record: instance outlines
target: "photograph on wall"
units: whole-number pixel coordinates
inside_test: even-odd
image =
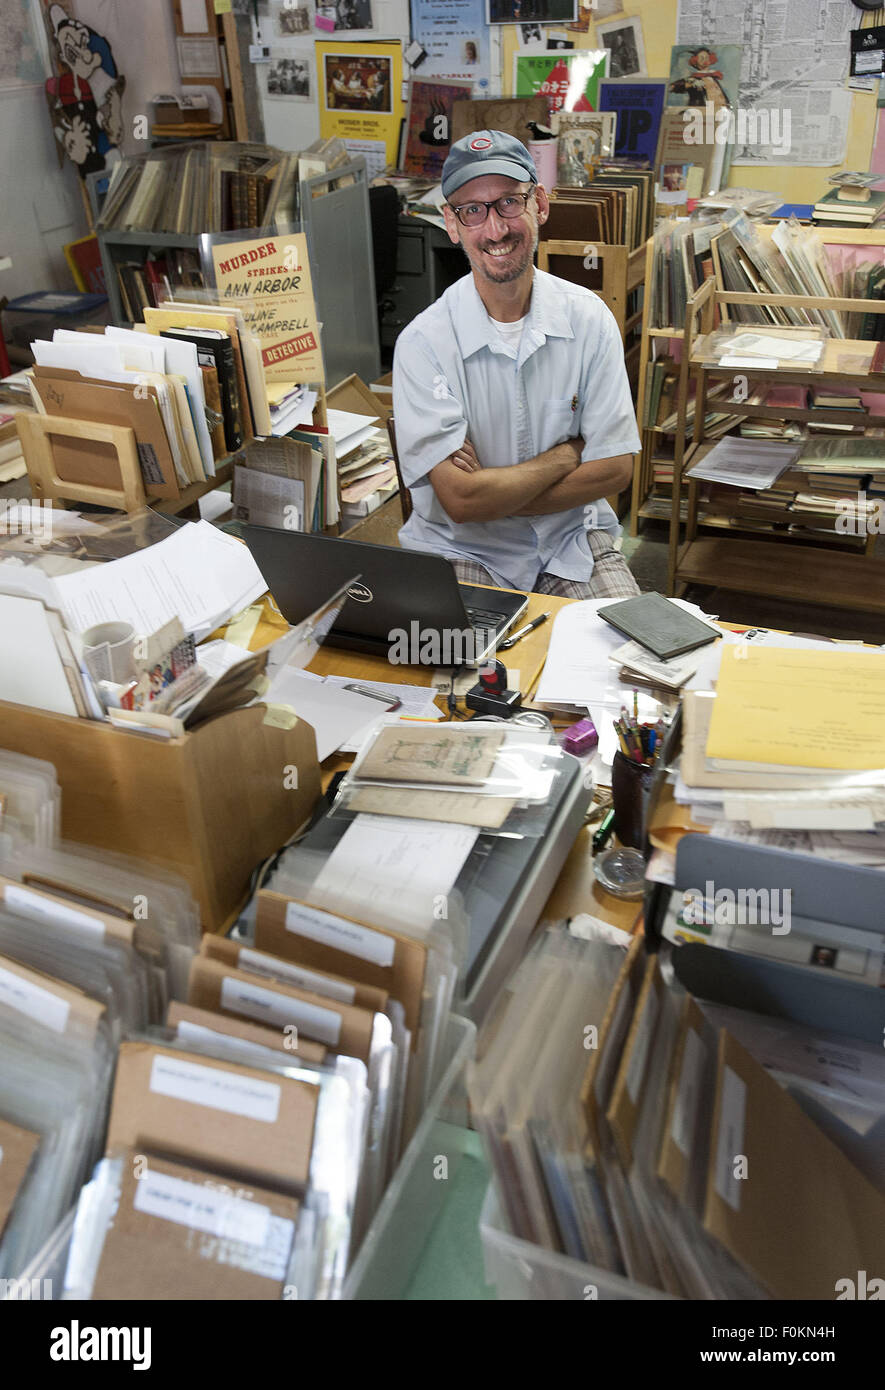
[[[532,50],[538,52],[544,51],[546,47],[545,33],[540,24],[534,23],[521,23],[516,26],[517,38],[519,47],[524,50]]]
[[[647,70],[642,32],[641,21],[638,15],[608,23],[595,25],[597,38],[610,52],[609,78],[626,78],[645,75]]]
[[[617,117],[615,141],[615,157],[646,160],[651,168],[656,162],[661,123],[667,94],[667,81],[654,79],[636,80],[604,80],[600,85],[600,110],[614,112]]]
[[[594,111],[598,109],[599,85],[607,73],[608,50],[580,50],[567,53],[529,54],[518,52],[514,54],[513,93],[519,97],[542,95],[547,98],[549,115],[561,109],[569,111]]]
[[[411,82],[404,151],[400,163],[405,173],[419,177],[440,178],[443,165],[448,154],[452,136],[452,108],[457,101],[471,98],[472,88],[469,83],[450,83],[413,77]]]
[[[291,5],[287,3],[274,8],[274,36],[278,38],[295,38],[312,33],[312,7],[305,4]]]
[[[424,48],[427,56],[420,62],[421,77],[472,82],[477,97],[490,95],[491,59],[491,36],[486,20],[486,0],[410,0],[411,34]]]
[[[487,24],[524,24],[534,22],[545,24],[553,24],[576,20],[579,0],[487,0]]]
[[[709,103],[716,109],[738,105],[742,49],[740,45],[716,44],[715,46],[677,45],[672,48],[667,102],[669,106],[705,107]]]
[[[317,6],[317,27],[326,30],[358,30],[373,29],[373,23],[370,0],[337,0],[337,4]]]
[[[307,54],[298,57],[280,56],[271,51],[271,62],[267,65],[266,94],[267,99],[284,99],[309,102],[311,96],[310,85],[310,62]]]
[[[319,41],[315,44],[320,114],[320,134],[323,139],[338,137],[350,146],[352,142],[373,142],[376,149],[383,143],[386,165],[397,165],[404,108],[402,97],[402,47],[399,41],[351,42]]]
[[[392,111],[391,61],[388,57],[366,58],[353,54],[339,56],[326,53],[324,58],[325,102],[326,110],[371,111],[389,115]]]

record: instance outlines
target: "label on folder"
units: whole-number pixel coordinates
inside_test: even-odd
[[[686,1033],[680,1075],[671,1124],[671,1136],[683,1154],[688,1157],[693,1147],[695,1118],[698,1094],[701,1083],[701,1075],[704,1059],[704,1047],[701,1039],[695,1028],[689,1028]]]
[[[354,1003],[356,988],[344,981],[336,981],[306,968],[246,947],[240,950],[237,964],[240,968],[253,973],[283,980],[297,987],[349,1005]]]
[[[222,1193],[209,1187],[155,1171],[147,1171],[136,1185],[133,1205],[136,1210],[202,1231],[222,1239],[262,1246],[266,1243],[271,1212],[266,1206]]]
[[[292,998],[261,986],[226,977],[222,982],[221,995],[222,1007],[269,1025],[282,1026],[293,1023],[308,1037],[335,1047],[339,1042],[342,1021],[340,1015],[329,1009],[325,1009],[305,1001]]]
[[[69,1002],[11,971],[0,968],[0,1002],[55,1032],[60,1034],[65,1032],[70,1010]]]
[[[723,1070],[721,1103],[715,1160],[715,1187],[720,1196],[736,1211],[740,1211],[741,1199],[741,1180],[735,1175],[735,1158],[744,1152],[744,1140],[747,1084],[727,1065]]]
[[[395,940],[379,932],[304,904],[290,901],[287,905],[285,925],[289,931],[383,967],[389,967],[394,962]]]
[[[91,914],[51,899],[42,894],[17,884],[7,884],[4,888],[3,898],[7,906],[13,911],[18,911],[29,917],[49,921],[103,938],[105,933],[104,923],[98,918]]]
[[[155,1057],[152,1064],[150,1088],[153,1092],[194,1104],[225,1111],[268,1123],[275,1123],[278,1117],[281,1095],[281,1086],[260,1079],[186,1061],[160,1054]]]

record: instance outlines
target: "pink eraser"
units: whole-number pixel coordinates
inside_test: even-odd
[[[566,731],[563,741],[563,747],[568,752],[580,756],[588,752],[598,744],[598,733],[591,719],[587,718],[574,724]]]

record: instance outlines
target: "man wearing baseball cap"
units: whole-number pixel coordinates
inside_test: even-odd
[[[400,532],[402,546],[450,557],[460,580],[577,598],[630,596],[639,590],[614,542],[621,528],[605,497],[623,490],[632,476],[632,456],[640,447],[618,325],[607,307],[592,292],[533,268],[539,226],[548,218],[549,203],[528,150],[518,139],[500,131],[479,131],[453,144],[442,171],[443,213],[451,241],[462,246],[470,271],[400,333],[395,350],[393,400],[400,468],[413,500],[413,513]]]

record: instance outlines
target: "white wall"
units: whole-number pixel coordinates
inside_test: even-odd
[[[13,266],[0,272],[0,297],[13,298],[39,289],[75,288],[62,251],[63,244],[86,234],[87,226],[76,174],[69,163],[60,170],[44,90],[38,87],[0,90],[0,257],[10,256]]]
[[[333,40],[354,42],[390,39],[409,39],[409,0],[371,0],[375,29],[328,33],[312,28],[309,33],[290,38],[281,38],[277,32],[275,14],[283,0],[259,0],[258,8],[262,42],[270,45],[272,57],[304,58],[308,62],[311,75],[311,96],[309,101],[281,100],[262,98],[262,110],[266,143],[291,151],[302,151],[320,137],[320,128],[315,49],[315,41]],[[258,65],[259,90],[264,94],[267,69],[266,65]],[[315,10],[314,0],[303,0],[313,17]]]
[[[44,89],[35,87],[0,91],[0,257],[12,257],[12,267],[0,273],[0,296],[11,298],[40,289],[74,289],[73,281],[62,251],[64,244],[86,234],[88,229],[76,173],[68,160],[60,169]],[[118,68],[127,78],[123,106],[127,135],[123,151],[133,154],[147,147],[133,138],[133,120],[138,115],[150,116],[149,100],[154,93],[179,89],[171,0],[76,0],[76,16],[108,39]],[[3,5],[21,5],[25,0],[0,0]]]

